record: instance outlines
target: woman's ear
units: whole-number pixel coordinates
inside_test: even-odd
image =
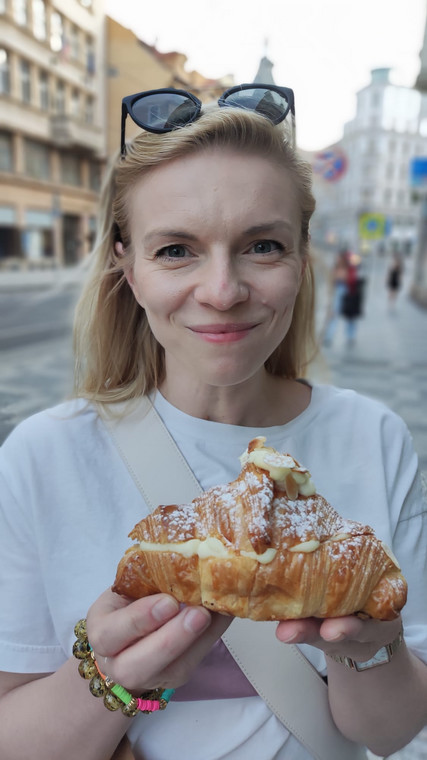
[[[123,272],[127,281],[133,291],[134,288],[133,266],[130,263],[124,262],[123,268]],[[114,242],[114,247],[115,253],[118,259],[123,259],[125,255],[125,249],[121,241]]]
[[[123,258],[125,251],[123,244],[121,241],[116,241],[114,244],[115,253],[119,258]]]

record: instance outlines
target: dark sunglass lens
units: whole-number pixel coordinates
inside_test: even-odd
[[[287,113],[289,109],[288,101],[286,97],[272,90],[260,88],[255,88],[238,91],[228,96],[225,101],[227,105],[241,108],[257,112],[268,118],[275,123],[281,120]]]
[[[132,106],[132,115],[139,124],[147,129],[162,129],[171,130],[183,126],[196,118],[198,111],[198,106],[191,99],[179,94],[171,93],[153,93],[155,94],[145,96],[136,101]]]

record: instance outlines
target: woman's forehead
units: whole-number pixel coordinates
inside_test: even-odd
[[[242,216],[246,210],[249,216],[258,210],[261,220],[267,213],[273,218],[286,216],[289,222],[299,214],[298,193],[291,171],[267,158],[254,153],[245,154],[240,151],[218,149],[201,152],[163,163],[146,173],[136,184],[130,194],[131,224],[149,224],[154,217],[173,217],[183,213],[187,216],[202,214],[209,217],[213,214],[221,214],[224,220],[237,215]]]

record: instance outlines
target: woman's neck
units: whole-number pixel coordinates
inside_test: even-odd
[[[242,385],[229,387],[199,386],[195,383],[191,388],[187,383],[184,389],[175,382],[169,383],[167,376],[159,389],[163,396],[172,404],[189,415],[203,419],[224,423],[250,427],[266,427],[286,423],[298,416],[310,404],[311,388],[294,380],[286,380],[266,374],[258,378],[253,378]]]

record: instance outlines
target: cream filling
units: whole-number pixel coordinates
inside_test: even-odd
[[[305,542],[289,547],[289,552],[295,552],[310,553],[315,551],[320,546],[320,542],[317,540],[310,540]]]
[[[208,557],[227,558],[233,556],[233,553],[227,550],[220,540],[214,537],[208,537],[206,540],[194,539],[179,543],[153,543],[145,541],[140,541],[140,547],[142,551],[153,552],[174,552],[188,558],[196,555],[203,559]],[[241,555],[254,559],[262,564],[268,564],[273,560],[277,552],[275,548],[269,548],[261,554],[251,551],[240,551]]]
[[[151,552],[174,552],[188,558],[198,555],[201,559],[212,557],[223,559],[229,558],[233,556],[234,552],[229,551],[219,539],[214,537],[209,537],[203,540],[197,539],[192,539],[182,542],[170,543],[150,542],[142,540],[139,545],[142,551]],[[256,560],[261,564],[268,564],[273,561],[277,553],[277,549],[273,548],[269,548],[259,555],[254,551],[240,551],[240,555]],[[317,550],[321,545],[318,540],[314,539],[300,543],[288,548],[288,551],[295,553],[311,553]],[[350,534],[341,533],[330,537],[329,541],[340,541],[350,537]],[[392,560],[399,567],[396,559],[389,548],[384,544],[382,544],[384,550]]]
[[[281,454],[273,449],[263,445],[266,439],[260,436],[256,439],[257,443],[256,447],[249,451],[248,450],[241,455],[240,460],[242,465],[249,462],[255,464],[256,466],[269,472],[270,477],[280,485],[285,483],[287,477],[289,473],[297,485],[299,494],[306,496],[312,495],[316,493],[316,489],[312,480],[310,473],[306,468],[302,467],[288,454]]]

